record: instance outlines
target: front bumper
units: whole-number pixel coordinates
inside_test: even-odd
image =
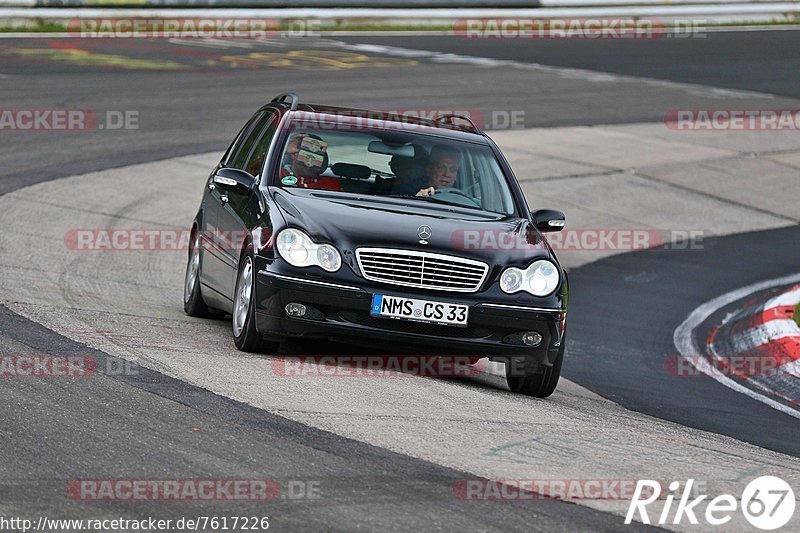
[[[497,360],[505,360],[511,356],[524,357],[526,361],[549,366],[556,359],[563,335],[566,310],[489,302],[482,300],[480,293],[435,293],[396,286],[374,286],[318,280],[262,268],[258,272],[256,288],[256,325],[259,332],[270,337],[299,337],[325,339],[367,346],[372,348],[425,355],[453,355],[487,357]],[[371,300],[374,293],[470,305],[467,327],[456,327],[369,316]],[[284,306],[291,302],[302,303],[319,311],[313,318],[287,317]],[[534,330],[542,335],[542,342],[534,348],[522,344],[517,333]]]

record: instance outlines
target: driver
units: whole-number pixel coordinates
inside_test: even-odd
[[[447,145],[439,144],[434,146],[431,150],[429,162],[427,166],[427,182],[428,186],[419,190],[415,196],[430,196],[436,193],[437,189],[448,188],[454,187],[459,168],[459,164],[458,151]]]

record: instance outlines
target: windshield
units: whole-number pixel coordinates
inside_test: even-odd
[[[511,192],[502,170],[489,146],[408,132],[373,130],[330,131],[317,128],[306,129],[295,127],[290,133],[282,155],[278,186],[286,188],[296,187],[356,193],[366,195],[401,197],[416,201],[437,203],[510,215],[516,212]]]

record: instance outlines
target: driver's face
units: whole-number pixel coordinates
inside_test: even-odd
[[[455,182],[458,170],[458,159],[454,156],[446,155],[433,162],[432,162],[429,169],[430,181],[430,185],[437,189],[442,188],[448,188],[453,186]]]

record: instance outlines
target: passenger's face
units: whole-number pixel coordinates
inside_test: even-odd
[[[293,159],[299,150],[300,145],[302,140],[303,135],[299,135],[290,139],[287,144],[286,153],[290,155]]]
[[[458,170],[458,162],[457,157],[449,155],[444,155],[437,160],[432,162],[429,167],[430,185],[436,188],[446,188],[453,187],[455,182]]]
[[[291,167],[292,173],[296,176],[310,178],[317,177],[325,170],[320,166],[307,166],[299,161],[299,157],[298,156],[302,147],[302,142],[306,135],[298,135],[290,140],[287,146],[286,152],[291,157]]]
[[[292,172],[295,176],[300,177],[311,178],[318,177],[321,173],[323,169],[320,167],[307,167],[299,163],[295,160],[291,166]]]

